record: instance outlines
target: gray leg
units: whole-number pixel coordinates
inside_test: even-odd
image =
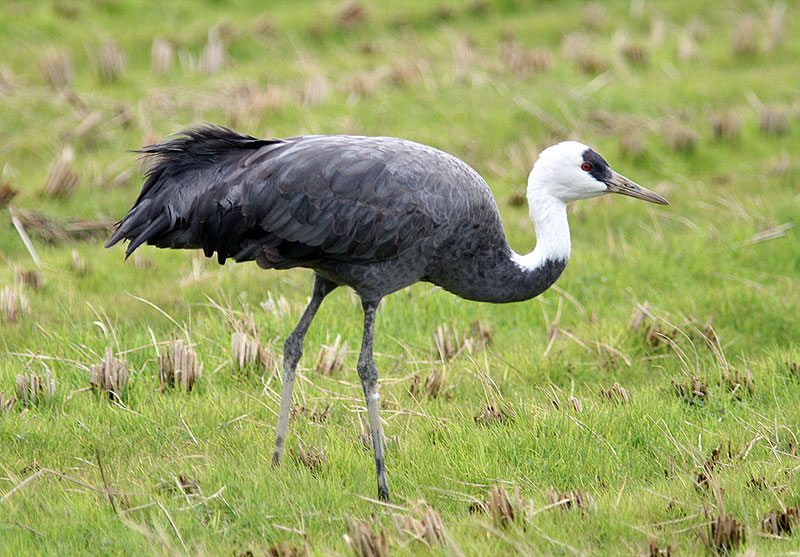
[[[276,437],[273,458],[273,465],[278,465],[281,459],[287,430],[297,363],[302,355],[304,337],[322,301],[326,295],[336,288],[336,284],[316,274],[312,297],[310,302],[292,333],[287,338],[284,344],[284,371],[281,400],[276,433]]]
[[[357,368],[365,395],[376,466],[378,493],[379,499],[389,501],[389,494],[385,469],[382,428],[379,416],[379,396],[377,389],[378,371],[373,359],[373,343],[374,337],[375,315],[380,300],[376,301],[369,301],[361,300],[364,311],[364,327],[362,345]]]

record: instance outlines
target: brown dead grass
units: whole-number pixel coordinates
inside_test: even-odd
[[[762,523],[762,528],[766,533],[778,536],[791,535],[794,527],[800,523],[800,507],[795,506],[783,509],[774,509],[765,514]]]
[[[217,25],[208,30],[207,42],[201,54],[199,66],[201,71],[207,75],[216,75],[225,66],[228,61],[226,47],[222,38],[221,26]]]
[[[737,141],[740,135],[742,126],[742,120],[737,113],[733,111],[723,112],[710,115],[710,122],[712,133],[712,138],[716,141]]]
[[[157,75],[161,75],[169,73],[173,67],[176,55],[176,51],[175,47],[171,42],[159,37],[154,37],[151,49],[151,72]]]
[[[623,405],[631,403],[631,397],[626,389],[615,382],[612,386],[607,389],[601,387],[600,392],[600,397],[614,403]]]
[[[268,547],[265,553],[267,557],[306,557],[310,554],[307,546],[299,546],[293,545],[287,542],[282,542]],[[243,554],[238,557],[245,557]],[[252,552],[248,557],[252,557]]]
[[[710,521],[706,529],[700,531],[700,537],[703,543],[709,552],[720,555],[727,555],[736,550],[738,547],[746,542],[746,525],[734,518],[721,513],[716,517],[710,517]]]
[[[687,153],[694,151],[698,140],[698,135],[693,129],[686,124],[674,118],[670,118],[664,123],[662,132],[666,144],[672,151]]]
[[[74,249],[71,254],[71,258],[69,266],[71,272],[78,277],[83,277],[91,274],[92,268],[88,260],[82,256]]]
[[[48,216],[44,214],[17,208],[15,208],[15,212],[26,232],[32,237],[53,245],[69,241],[88,241],[100,238],[106,238],[112,231],[114,224],[112,220],[63,219]]]
[[[56,390],[56,381],[52,376],[50,370],[46,368],[44,376],[39,375],[29,369],[26,373],[17,375],[15,384],[17,393],[17,398],[21,404],[28,407],[37,405],[42,402],[53,402]]]
[[[648,544],[646,555],[649,557],[672,557],[673,553],[672,546],[660,547],[659,546],[658,542],[655,538],[651,538]]]
[[[496,424],[505,425],[512,422],[515,418],[515,412],[510,408],[505,408],[494,402],[491,402],[483,404],[474,417],[475,423],[482,426],[488,426]]]
[[[66,50],[52,50],[43,54],[38,61],[39,70],[45,83],[53,89],[59,91],[67,88],[72,85],[74,78],[74,70],[71,56]]]
[[[625,41],[621,47],[620,52],[624,59],[630,64],[637,66],[646,66],[650,60],[650,54],[648,48],[643,44],[631,41]]]
[[[413,505],[410,513],[406,515],[392,514],[392,523],[398,535],[404,537],[410,537],[433,547],[445,543],[445,535],[443,522],[439,513],[423,500],[418,500]]]
[[[166,346],[162,347],[158,350],[158,359],[159,379],[162,391],[168,388],[176,388],[183,391],[190,392],[202,375],[203,365],[198,360],[196,351],[181,340],[175,340]]]
[[[257,338],[252,337],[247,332],[237,331],[232,334],[231,341],[231,358],[232,368],[234,372],[239,372],[244,371],[248,374],[251,370],[257,373],[262,373],[272,368],[275,361],[275,357],[271,350],[264,347]]]
[[[0,289],[0,318],[7,323],[18,323],[22,318],[30,313],[30,303],[28,298],[23,292],[21,288],[8,285]]]
[[[0,209],[2,209],[8,205],[15,196],[19,193],[10,183],[6,182],[0,182]]]
[[[729,365],[727,370],[723,371],[722,378],[723,384],[726,386],[733,396],[740,399],[749,396],[754,396],[756,393],[756,387],[753,380],[752,372],[747,368],[742,370]]]
[[[678,61],[685,64],[694,61],[697,57],[697,47],[696,42],[690,32],[684,32],[679,39],[677,49],[677,55]]]
[[[74,128],[70,135],[73,140],[87,147],[94,147],[100,142],[103,129],[103,123],[107,122],[103,114],[100,110],[92,110],[83,117]]]
[[[451,396],[452,385],[447,385],[447,375],[445,367],[435,367],[427,378],[423,381],[420,374],[416,373],[412,376],[409,388],[409,394],[416,398],[426,397],[435,398],[442,396]]]
[[[608,15],[606,7],[602,2],[590,2],[584,6],[581,16],[581,21],[584,27],[593,30],[598,30],[603,28],[606,24],[608,19]]]
[[[0,416],[4,415],[3,414],[11,411],[15,405],[17,401],[17,397],[13,396],[7,397],[4,393],[0,392]]]
[[[341,335],[337,334],[334,340],[333,344],[322,346],[316,358],[314,367],[320,373],[326,376],[331,377],[341,370],[343,366],[345,356],[347,352],[347,342],[342,340]]]
[[[44,283],[41,273],[35,269],[28,269],[26,270],[22,270],[17,273],[17,277],[21,284],[28,288],[35,290],[40,290]]]
[[[363,520],[358,520],[347,517],[348,533],[344,535],[344,540],[357,557],[388,557],[389,553],[390,539],[386,529],[377,524],[374,518]],[[372,530],[377,525],[377,531]]]
[[[330,91],[330,85],[328,80],[324,75],[318,74],[313,76],[307,81],[303,97],[303,103],[307,106],[318,106],[324,103],[328,98]]]
[[[758,54],[760,50],[758,31],[759,20],[752,15],[746,15],[740,19],[732,38],[732,48],[735,56],[752,56]]]
[[[74,149],[70,146],[64,146],[56,156],[50,166],[44,185],[44,192],[47,196],[64,198],[70,197],[74,192],[80,183],[80,176],[74,169]]]
[[[695,488],[702,490],[711,490],[712,488],[713,474],[720,462],[721,452],[721,446],[714,448],[709,456],[703,464],[699,466],[695,474],[693,481]]]
[[[620,137],[619,143],[620,147],[620,151],[622,155],[635,159],[642,157],[647,151],[647,143],[642,133],[638,131],[630,130],[626,130]]]
[[[327,422],[330,415],[331,408],[331,404],[329,404],[323,408],[316,406],[310,409],[301,405],[293,405],[291,408],[291,413],[292,417],[297,418],[298,416],[302,416],[306,419],[314,423],[323,424]]]
[[[767,27],[767,43],[766,47],[768,51],[773,51],[781,47],[785,42],[787,34],[786,27],[786,3],[782,1],[776,1],[769,10],[766,21]]]
[[[484,505],[485,512],[491,517],[493,523],[499,527],[506,528],[514,524],[516,524],[524,528],[530,520],[534,513],[534,504],[532,499],[521,497],[519,488],[515,486],[513,494],[509,494],[505,487],[498,485],[493,487]]]
[[[581,413],[583,410],[583,402],[578,398],[574,396],[570,396],[566,397],[565,401],[562,401],[557,390],[553,387],[551,402],[556,410],[562,410],[571,411],[577,413]]]
[[[356,0],[343,0],[337,7],[335,13],[335,18],[338,26],[344,30],[351,30],[353,29],[368,19],[369,12],[364,5]]]
[[[766,135],[777,136],[782,136],[787,134],[789,130],[789,114],[787,110],[781,107],[767,106],[763,106],[759,112],[759,123],[761,132]]]
[[[434,344],[440,360],[445,362],[454,358],[464,351],[473,354],[479,352],[492,343],[493,331],[486,320],[472,322],[468,330],[463,332],[458,332],[455,327],[447,323],[442,323],[436,330],[434,334]]]
[[[327,460],[323,451],[311,445],[304,446],[301,444],[295,449],[290,449],[290,453],[291,457],[311,471],[315,475],[320,472],[327,462]]]
[[[111,398],[117,400],[121,399],[123,394],[127,387],[130,375],[129,366],[128,362],[124,360],[116,358],[112,347],[106,347],[104,356],[100,363],[90,365],[90,385],[96,390],[106,394]]]
[[[545,494],[545,500],[547,505],[552,506],[558,505],[562,510],[577,510],[586,513],[595,509],[596,505],[593,497],[587,492],[580,489],[566,492],[558,492],[554,490],[548,489]]]
[[[673,379],[671,382],[673,392],[679,398],[688,404],[693,405],[703,405],[709,396],[706,378],[702,378],[702,382],[696,375],[691,374],[686,381],[677,381]]]
[[[127,62],[125,54],[120,44],[116,41],[112,39],[106,41],[101,45],[97,54],[97,72],[100,82],[105,84],[117,82],[125,72]]]
[[[548,71],[552,66],[552,55],[550,51],[544,48],[536,49],[525,48],[516,38],[511,38],[500,43],[500,58],[507,72],[518,78],[523,79],[534,73]]]

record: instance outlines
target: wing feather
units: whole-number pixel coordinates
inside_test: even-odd
[[[206,127],[188,131],[182,137],[142,150],[154,163],[135,205],[121,222],[106,246],[124,239],[132,241],[125,254],[129,255],[144,242],[163,247],[203,249],[207,256],[216,252],[221,263],[231,256],[238,261],[256,259],[261,266],[276,267],[309,266],[329,260],[374,260],[394,257],[427,239],[446,240],[446,224],[477,201],[495,203],[484,181],[465,163],[440,151],[405,140],[348,136],[310,136],[280,140],[260,140],[222,128]]]

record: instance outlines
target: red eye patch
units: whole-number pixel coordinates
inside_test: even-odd
[[[589,171],[592,169],[592,165],[590,163],[586,162],[585,162],[581,165],[581,169],[588,172]]]

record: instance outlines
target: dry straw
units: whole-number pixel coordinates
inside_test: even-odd
[[[327,460],[322,450],[310,445],[304,447],[301,443],[297,449],[290,449],[290,453],[293,458],[312,472],[312,474],[316,474],[321,471],[327,462]]]
[[[534,515],[534,503],[532,499],[528,499],[521,497],[519,488],[515,487],[513,494],[511,496],[503,486],[494,486],[488,497],[488,500],[484,503],[484,507],[487,513],[492,519],[493,523],[497,526],[505,528],[513,524],[519,524],[524,527]]]
[[[316,370],[326,376],[332,376],[343,367],[344,358],[347,350],[347,341],[342,342],[341,335],[337,334],[333,344],[329,345],[323,345],[318,354],[315,363]]]
[[[345,0],[337,6],[335,17],[340,28],[344,30],[351,30],[366,20],[369,14],[365,6],[361,3],[355,0]]]
[[[47,368],[43,377],[31,371],[16,376],[16,383],[17,397],[20,403],[26,406],[33,406],[43,402],[50,402],[55,398],[56,384],[55,380],[51,375],[51,371]]]
[[[701,380],[692,373],[686,382],[672,380],[671,382],[673,391],[678,397],[688,404],[693,404],[702,405],[708,396],[708,389],[707,382],[705,378]]]
[[[665,123],[663,131],[665,142],[673,151],[680,152],[690,152],[694,150],[698,139],[697,134],[690,127],[674,118],[671,118]]]
[[[237,331],[232,334],[231,342],[232,350],[232,368],[234,372],[252,369],[258,372],[262,372],[267,370],[272,367],[274,361],[274,357],[271,351],[262,346],[260,342],[246,333],[241,331]]]
[[[97,58],[97,68],[99,80],[103,83],[110,83],[118,81],[121,77],[125,70],[126,64],[126,58],[121,46],[115,40],[107,40],[100,46]]]
[[[787,134],[789,127],[789,115],[787,110],[779,107],[763,106],[759,113],[759,121],[761,132],[767,135],[782,136]]]
[[[736,56],[751,56],[759,53],[758,28],[758,21],[755,16],[749,15],[741,18],[734,32],[732,40],[733,51]]]
[[[13,408],[17,401],[17,397],[13,396],[7,397],[4,393],[0,392],[0,416],[7,412],[10,412],[12,408]]]
[[[515,419],[515,414],[511,408],[505,408],[494,402],[490,402],[482,405],[477,414],[474,416],[474,420],[477,425],[488,426],[495,424],[500,424],[505,425],[511,422]]]
[[[330,86],[328,80],[322,75],[314,75],[308,80],[303,97],[303,103],[307,106],[318,106],[324,103],[328,98]]]
[[[72,60],[68,52],[61,50],[52,50],[42,55],[38,61],[39,70],[45,83],[55,90],[61,90],[70,86],[74,79],[74,73]]]
[[[82,256],[75,250],[73,250],[71,256],[70,269],[76,276],[81,277],[85,276],[91,273],[91,266],[88,260]]]
[[[310,554],[307,546],[298,547],[287,542],[281,542],[266,549],[266,557],[306,557]],[[248,551],[244,555],[249,555],[253,554]]]
[[[626,389],[615,382],[612,386],[607,389],[601,388],[600,393],[601,398],[608,400],[613,403],[622,404],[629,404],[631,400],[630,396]]]
[[[392,523],[398,535],[403,536],[408,536],[425,543],[432,547],[441,544],[445,544],[445,535],[443,522],[440,515],[423,500],[419,500],[413,504],[411,512],[407,515],[402,515],[392,514]]]
[[[766,533],[778,536],[791,535],[793,528],[800,523],[800,507],[788,507],[790,508],[772,510],[765,514],[762,523],[762,528]]]
[[[154,37],[151,49],[151,72],[155,74],[168,74],[172,69],[176,54],[176,50],[172,43],[159,37]]]
[[[202,52],[200,59],[200,68],[202,72],[208,75],[213,75],[219,73],[227,61],[226,47],[221,37],[220,26],[215,26],[208,30],[207,42]]]
[[[487,320],[472,322],[468,330],[462,333],[457,332],[454,327],[447,323],[443,323],[438,326],[434,334],[434,345],[440,360],[444,362],[453,358],[465,350],[470,354],[475,354],[483,349],[492,342],[493,332]]]
[[[175,340],[158,351],[158,360],[159,378],[162,391],[168,388],[175,388],[188,392],[192,391],[194,384],[202,377],[203,365],[198,360],[196,352],[192,347],[187,345],[181,340]]]
[[[6,182],[0,182],[0,209],[1,209],[8,205],[15,196],[19,193],[16,189],[12,187],[10,183]]]
[[[378,525],[378,532],[373,531],[373,520],[355,520],[348,517],[347,521],[348,525],[348,533],[344,535],[344,540],[357,557],[388,557],[389,553],[389,538],[386,530]]]
[[[0,318],[7,323],[15,323],[30,312],[30,304],[28,298],[24,295],[20,287],[5,286],[0,291]]]
[[[110,398],[120,399],[127,386],[129,378],[129,366],[127,361],[116,358],[112,347],[106,347],[103,360],[99,363],[90,365],[90,383],[93,388],[103,393],[107,393]]]
[[[74,158],[74,149],[69,145],[63,147],[51,164],[45,182],[44,189],[44,193],[49,196],[63,198],[71,196],[79,184],[81,178],[73,168]]]
[[[710,122],[712,133],[712,138],[716,141],[734,141],[738,139],[741,133],[742,123],[740,117],[733,110],[721,113],[715,113],[710,116]]]
[[[75,139],[85,145],[92,146],[96,145],[99,141],[104,119],[103,113],[98,110],[93,110],[84,116],[74,129],[72,134]]]
[[[414,398],[425,397],[437,398],[442,395],[449,395],[453,385],[447,385],[447,376],[445,367],[435,367],[427,378],[423,381],[420,374],[416,373],[412,376],[409,388],[409,392]]]
[[[711,552],[720,555],[728,555],[735,551],[738,547],[746,542],[746,529],[745,525],[734,518],[721,513],[718,517],[710,519],[706,529],[700,531],[700,537],[707,549]]]
[[[548,489],[545,495],[545,499],[548,506],[558,506],[564,510],[579,510],[585,513],[594,510],[596,506],[594,499],[589,493],[580,489],[566,492],[558,492]]]

